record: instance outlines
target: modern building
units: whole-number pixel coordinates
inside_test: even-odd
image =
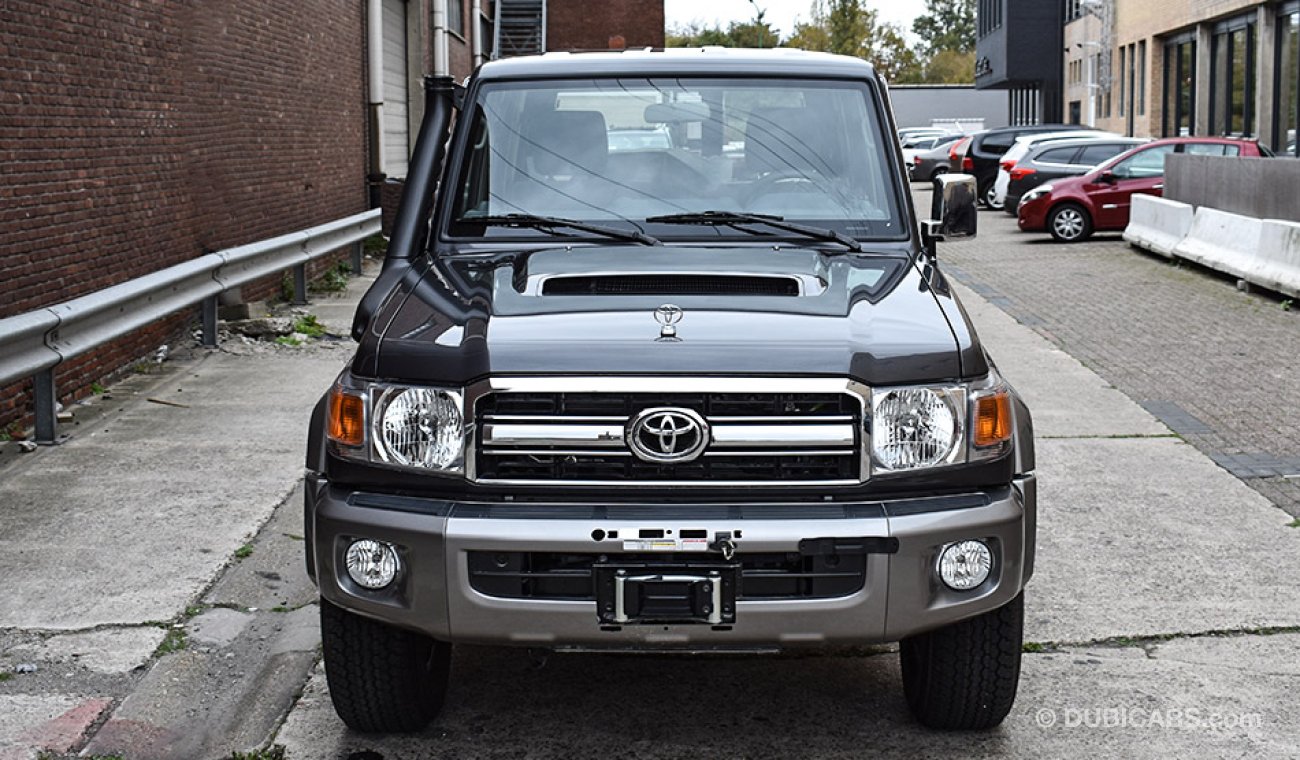
[[[1064,3],[1060,0],[977,0],[976,89],[1009,90],[1008,123],[1014,125],[1058,122],[1062,120],[1062,45]]]
[[[1216,0],[1067,0],[1064,39],[1066,119],[1136,136],[1206,134],[1256,137],[1278,152],[1296,152],[1295,135],[1300,116],[1300,1]]]

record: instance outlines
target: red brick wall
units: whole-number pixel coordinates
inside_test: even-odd
[[[59,302],[216,250],[286,232],[365,210],[364,0],[130,0],[7,0],[0,8],[0,318]],[[180,314],[62,366],[57,374],[60,390],[66,397],[146,354],[184,327],[193,314]],[[29,410],[27,383],[0,390],[0,425]],[[243,289],[246,299],[266,298],[278,289],[278,277]]]
[[[547,0],[547,49],[553,51],[576,50],[607,50],[611,38],[622,35],[628,48],[664,46],[664,17],[663,0],[612,0],[596,3],[585,0]]]

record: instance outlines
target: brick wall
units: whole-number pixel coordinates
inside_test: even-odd
[[[664,46],[664,15],[663,0],[609,0],[599,3],[593,3],[582,0],[547,0],[547,49],[553,51],[576,50],[601,50],[609,48],[611,38],[622,35],[628,48]]]
[[[0,6],[0,318],[66,300],[216,250],[323,222],[365,209],[364,16],[363,0],[171,0],[9,0]],[[60,367],[58,381],[64,400],[177,335],[194,315],[179,314]],[[29,411],[29,383],[0,389],[0,426]],[[267,298],[278,289],[278,277],[243,289],[245,299]]]

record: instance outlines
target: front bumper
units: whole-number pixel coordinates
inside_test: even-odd
[[[1017,205],[1017,218],[1019,230],[1026,232],[1039,232],[1046,231],[1046,216],[1050,207],[1049,196],[1041,195],[1028,201],[1020,200]]]
[[[1000,607],[1017,596],[1032,573],[1036,524],[1036,483],[1032,475],[1017,478],[1009,487],[976,494],[883,502],[776,505],[634,505],[463,503],[350,492],[311,475],[307,483],[306,516],[309,567],[324,599],[353,612],[446,641],[559,648],[634,649],[758,649],[829,644],[870,644],[892,642]],[[799,553],[802,540],[835,538],[871,538],[861,589],[836,598],[737,600],[733,624],[601,625],[595,600],[501,598],[482,593],[471,583],[470,552],[542,552],[599,554],[617,562],[624,549],[620,540],[595,540],[598,535],[634,536],[644,529],[739,534],[735,553]],[[990,579],[971,591],[954,592],[941,583],[936,574],[937,554],[947,543],[968,538],[984,539],[995,551]],[[350,581],[342,559],[349,543],[359,538],[374,538],[397,546],[404,567],[390,588],[369,592]],[[699,557],[722,559],[712,551]]]

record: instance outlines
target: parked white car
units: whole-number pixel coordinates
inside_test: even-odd
[[[1049,142],[1064,140],[1099,139],[1121,137],[1115,133],[1096,130],[1073,130],[1067,131],[1039,133],[1026,135],[1017,139],[1000,160],[998,173],[995,181],[993,198],[989,204],[991,208],[1000,210],[1004,208],[1007,191],[1010,183],[1010,172],[1017,162],[1027,154],[1031,148]]]

